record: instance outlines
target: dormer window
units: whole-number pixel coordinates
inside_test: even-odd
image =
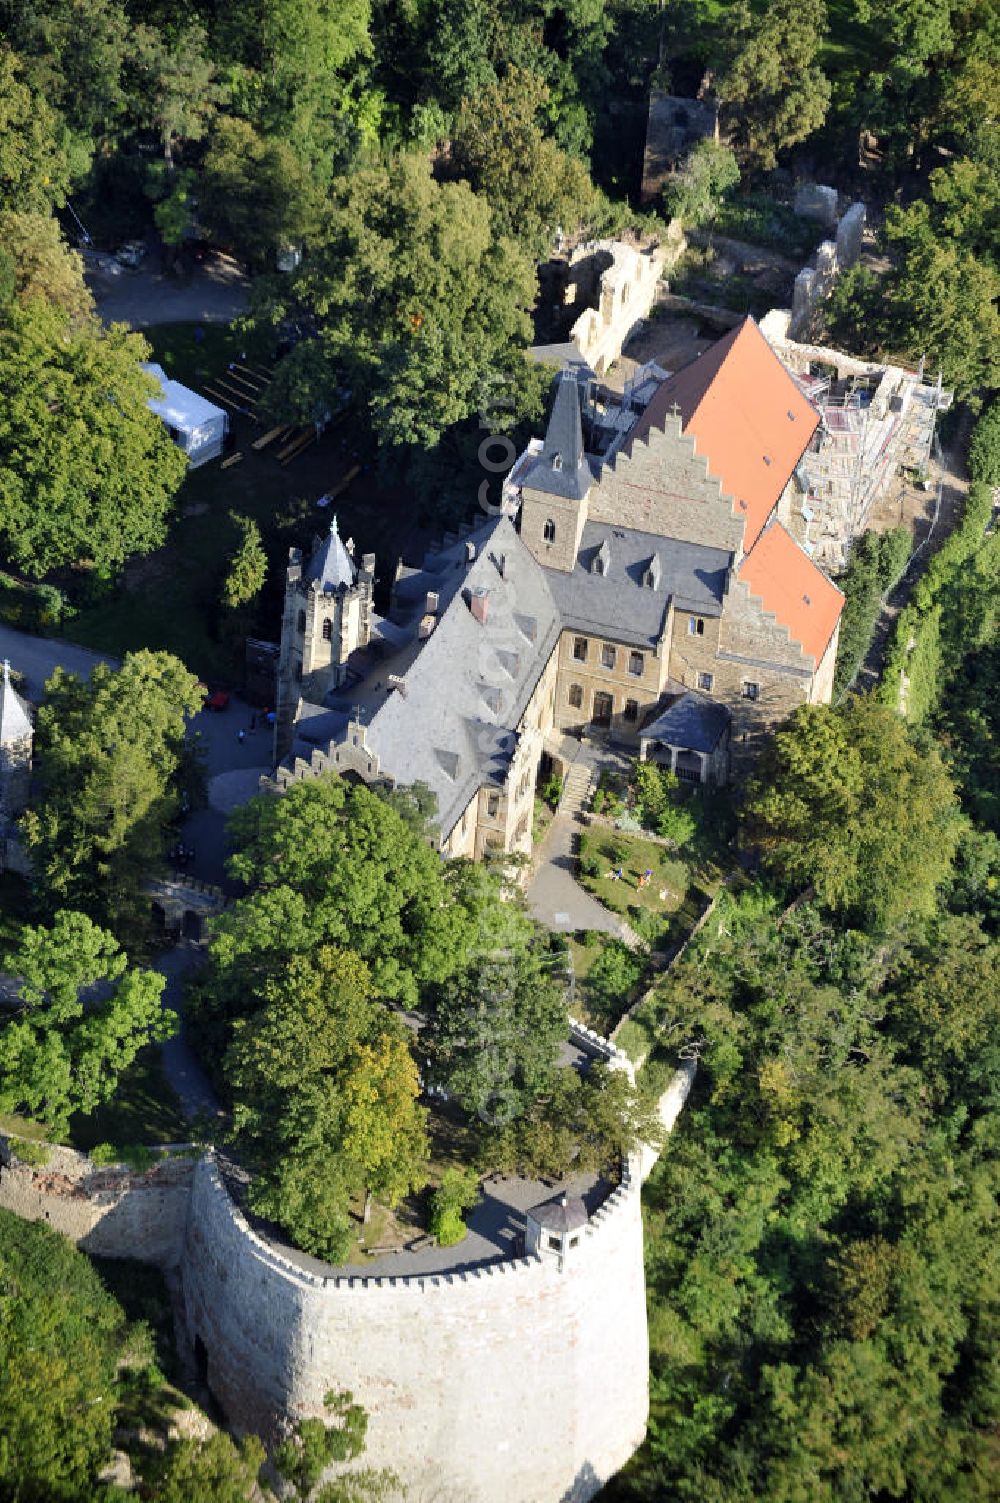
[[[562,454],[557,453],[553,456],[552,463],[552,467],[553,471],[561,471],[563,464]]]
[[[704,635],[705,629],[705,623],[703,618],[690,616],[688,620],[688,634],[700,636]]]
[[[322,624],[322,637],[324,641],[332,641],[332,620],[329,618],[325,618]]]
[[[653,555],[642,575],[642,586],[648,589],[657,590],[660,585],[662,574],[661,564],[658,555]]]
[[[606,538],[597,550],[592,559],[591,568],[591,573],[602,577],[607,575],[610,563],[610,550]]]
[[[556,526],[554,520],[550,518],[545,521],[543,528],[543,540],[548,543],[554,542],[556,537]]]

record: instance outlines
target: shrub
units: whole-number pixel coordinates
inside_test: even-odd
[[[609,1022],[618,1018],[626,1009],[632,992],[642,973],[643,961],[620,940],[614,939],[608,943],[589,971],[586,982],[588,1008],[600,1014],[603,1021]]]
[[[138,1172],[143,1172],[155,1162],[157,1156],[145,1145],[128,1145],[118,1146],[105,1142],[94,1145],[89,1154],[92,1163],[99,1167],[120,1164],[125,1164]]]
[[[540,797],[553,809],[557,808],[562,791],[562,780],[556,776],[552,776],[540,789]]]
[[[968,467],[971,478],[991,486],[1000,485],[1000,400],[995,400],[976,424],[970,443],[968,457]]]
[[[697,820],[687,807],[674,804],[667,804],[657,821],[657,832],[675,848],[683,847],[692,841],[697,831]]]
[[[601,941],[601,935],[599,931],[592,929],[583,929],[577,932],[577,941],[587,948],[592,948],[598,945]]]
[[[15,1139],[13,1146],[13,1150],[18,1160],[25,1165],[33,1168],[42,1167],[48,1162],[50,1155],[50,1147],[46,1143],[28,1139]]]
[[[441,1247],[453,1246],[465,1238],[467,1229],[462,1214],[475,1204],[479,1195],[478,1177],[474,1169],[453,1167],[444,1172],[440,1187],[432,1194],[430,1231]]]
[[[629,842],[620,838],[614,837],[605,842],[602,852],[615,867],[623,865],[628,858],[630,853]]]

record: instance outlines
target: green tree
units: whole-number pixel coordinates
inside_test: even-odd
[[[175,146],[180,142],[197,142],[203,139],[216,112],[225,99],[225,90],[216,80],[216,67],[207,50],[207,34],[200,24],[192,22],[168,39],[166,34],[144,24],[135,27],[132,36],[132,48],[138,83],[132,103],[139,118],[158,132],[168,170],[173,170]]]
[[[83,323],[93,315],[94,303],[83,278],[83,264],[78,254],[68,248],[60,232],[58,221],[50,215],[11,212],[0,213],[0,279],[5,263],[9,268],[10,293],[23,304],[39,298],[60,309],[76,322]]]
[[[142,1466],[143,1479],[159,1503],[246,1503],[254,1497],[259,1473],[265,1459],[264,1447],[256,1436],[247,1436],[236,1443],[225,1431],[217,1431],[204,1441],[183,1437],[172,1439],[161,1453],[157,1453]]]
[[[430,1047],[433,1077],[469,1112],[500,1126],[520,1115],[550,1080],[568,1028],[563,984],[551,973],[552,954],[540,946],[520,945],[477,956],[437,989],[421,1039]]]
[[[149,1344],[140,1331],[131,1331],[120,1305],[106,1290],[89,1258],[43,1223],[27,1222],[7,1211],[0,1211],[0,1365],[5,1377],[0,1389],[0,1496],[23,1503],[82,1503],[105,1498],[98,1477],[109,1461],[122,1395],[130,1380],[144,1382],[154,1391],[159,1381]]]
[[[37,715],[37,796],[22,825],[41,903],[51,911],[69,903],[116,927],[123,924],[130,934],[143,918],[141,881],[160,862],[167,828],[180,811],[176,780],[184,748],[185,720],[201,706],[195,678],[170,654],[142,651],[128,655],[117,672],[99,662],[85,681],[58,668],[46,686],[46,698]]]
[[[907,913],[931,912],[937,889],[948,875],[959,837],[954,788],[935,746],[917,746],[900,717],[871,699],[858,699],[837,710],[814,706],[800,708],[775,733],[749,789],[743,817],[744,835],[761,850],[767,868],[794,887],[812,885],[821,901],[837,910],[862,915],[874,923],[889,923]]]
[[[453,1246],[464,1239],[467,1229],[463,1216],[479,1199],[479,1178],[474,1169],[451,1166],[444,1171],[440,1185],[432,1197],[430,1230],[440,1246]]]
[[[185,472],[186,460],[146,404],[157,391],[156,382],[138,368],[149,351],[145,341],[118,324],[105,332],[93,321],[75,325],[67,312],[36,298],[25,305],[11,307],[0,327],[0,538],[8,558],[35,578],[72,563],[89,560],[101,574],[117,569],[132,552],[147,552],[162,543],[167,513]]]
[[[221,244],[230,247],[256,269],[274,269],[275,254],[284,246],[301,242],[313,219],[310,182],[292,147],[282,138],[263,136],[246,120],[224,116],[216,122],[199,179],[199,218],[211,236]]]
[[[250,1195],[255,1208],[282,1223],[306,1250],[337,1260],[344,1256],[351,1241],[350,1201],[360,1194],[377,1196],[391,1204],[420,1183],[426,1170],[427,1144],[423,1110],[418,1104],[419,1080],[400,1021],[372,999],[370,972],[352,952],[323,948],[313,957],[291,961],[284,975],[266,986],[260,1011],[235,1023],[224,1069],[234,1096],[234,1122],[238,1139],[259,1171]]]
[[[685,226],[698,227],[706,225],[716,218],[724,196],[739,183],[740,173],[734,152],[729,147],[706,138],[693,147],[676,173],[672,176],[664,190],[665,208],[668,216],[678,218]]]
[[[263,588],[266,579],[267,559],[258,525],[253,519],[231,512],[230,519],[239,534],[239,540],[229,560],[223,588],[223,603],[229,610],[252,604]]]
[[[95,142],[109,137],[122,119],[126,101],[124,72],[130,52],[131,25],[122,0],[88,0],[85,6],[70,0],[40,0],[28,7],[7,0],[5,21],[14,46],[22,53],[34,86],[64,119],[70,130],[70,157],[74,178],[82,178],[89,169]]]
[[[293,1490],[292,1496],[306,1503],[310,1498],[316,1503],[378,1503],[397,1491],[397,1480],[392,1473],[367,1468],[342,1474],[314,1491],[323,1474],[331,1465],[354,1460],[364,1451],[368,1415],[349,1392],[331,1392],[324,1397],[324,1416],[307,1417],[298,1421],[291,1435],[275,1448],[272,1459],[276,1469]]]
[[[585,167],[578,159],[568,156],[545,132],[542,125],[549,96],[548,87],[538,75],[512,67],[500,82],[491,83],[473,97],[464,100],[453,130],[451,159],[454,170],[488,200],[497,232],[519,242],[534,255],[545,255],[559,226],[570,234],[595,213],[595,196]]]
[[[236,1012],[240,996],[280,970],[292,955],[310,953],[325,943],[353,948],[370,964],[377,993],[413,1005],[423,984],[445,977],[462,962],[468,939],[466,918],[450,894],[457,874],[443,868],[439,857],[384,799],[363,785],[352,786],[332,775],[294,785],[282,798],[258,797],[234,813],[230,826],[236,849],[229,870],[252,889],[214,927],[210,980]]]
[[[63,124],[44,98],[25,81],[23,63],[8,46],[0,44],[0,210],[28,213],[47,214],[52,207],[63,203],[69,186],[69,169]]]
[[[278,364],[267,398],[274,417],[308,422],[340,406],[345,385],[367,403],[379,438],[387,444],[433,444],[447,427],[477,411],[486,381],[521,363],[531,327],[526,313],[534,301],[534,270],[529,260],[509,241],[495,234],[486,204],[464,183],[438,183],[425,160],[406,156],[338,180],[309,257],[293,277],[268,280],[257,294],[253,324],[260,329],[294,315],[316,323],[317,339],[303,340]]]
[[[21,1109],[45,1122],[57,1135],[65,1132],[72,1112],[88,1114],[113,1095],[119,1078],[144,1044],[169,1038],[177,1029],[176,1015],[159,1007],[165,978],[154,972],[131,968],[112,935],[96,926],[82,912],[58,911],[50,928],[25,927],[4,966],[17,978],[15,1006],[0,1028],[0,1102],[7,1111]],[[100,1001],[88,1000],[87,991],[100,987]]]
[[[803,5],[790,0],[772,0],[762,14],[754,12],[746,0],[738,0],[727,20],[725,44],[728,56],[716,83],[729,135],[740,161],[756,168],[774,168],[780,152],[808,138],[824,122],[830,98],[830,86],[816,59],[827,28],[825,0],[809,0]]]
[[[973,479],[990,486],[1000,485],[1000,400],[994,400],[977,422],[969,444],[968,463],[969,472]]]

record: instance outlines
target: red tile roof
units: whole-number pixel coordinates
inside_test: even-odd
[[[752,318],[748,318],[662,384],[636,425],[630,439],[642,438],[654,427],[663,428],[667,416],[677,404],[684,432],[694,436],[696,452],[708,459],[709,472],[720,480],[724,493],[732,496],[735,510],[745,516],[744,550],[749,553],[818,425],[820,418],[783,366]]]
[[[766,528],[740,566],[738,576],[789,631],[792,639],[801,644],[805,652],[814,658],[817,666],[828,646],[844,606],[845,596],[822,572],[779,523],[774,522]]]

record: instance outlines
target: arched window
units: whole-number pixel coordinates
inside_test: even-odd
[[[556,533],[556,526],[554,520],[550,518],[545,523],[543,529],[543,540],[550,543],[555,541]]]
[[[297,621],[297,629],[299,634],[304,633],[306,625],[306,615],[304,611],[299,611]]]
[[[332,638],[332,622],[330,618],[325,618],[322,625],[322,639],[329,642]]]

